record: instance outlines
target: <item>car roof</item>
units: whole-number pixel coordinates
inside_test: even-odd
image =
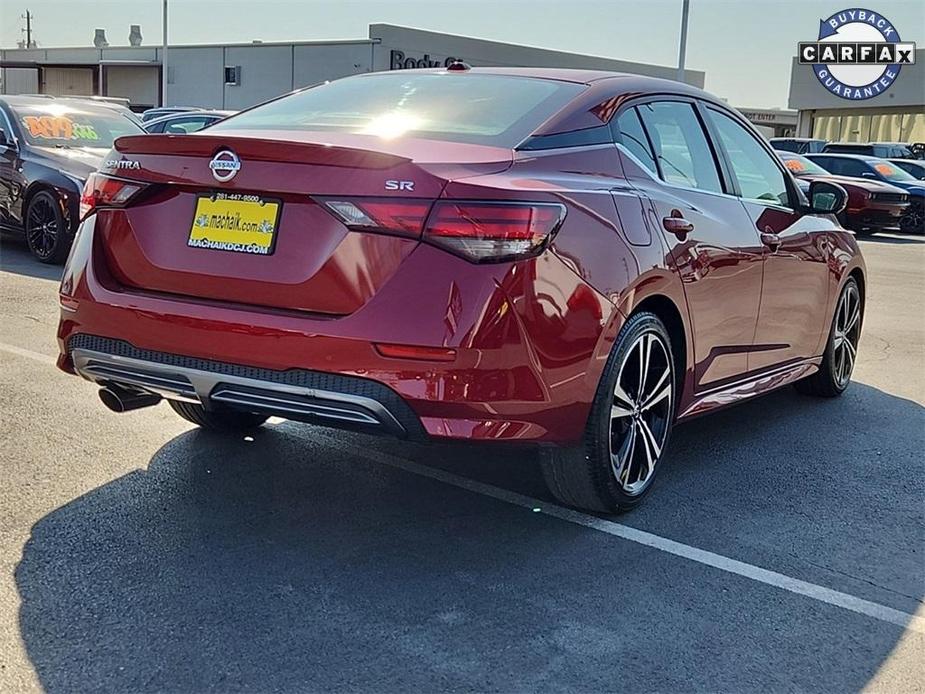
[[[819,153],[808,153],[804,155],[810,158],[817,157],[829,157],[843,159],[854,159],[868,161],[882,161],[884,158],[862,154],[841,153],[829,152],[821,152]]]
[[[119,110],[122,108],[120,104],[102,103],[76,97],[57,100],[53,97],[43,95],[35,96],[13,95],[0,95],[0,99],[6,102],[10,107],[23,106],[28,106],[47,107],[53,102],[58,101],[58,103],[65,102],[69,105],[74,105],[75,110],[84,108],[88,111],[100,113],[113,114],[119,114]]]
[[[769,139],[769,141],[780,141],[803,142],[825,142],[825,140],[818,138],[796,137],[774,137]]]
[[[146,126],[154,123],[183,118],[208,116],[206,117],[216,116],[222,118],[227,117],[236,113],[235,111],[221,110],[207,110],[203,109],[201,110],[176,112],[172,113],[167,113],[151,120],[147,121]]]
[[[698,88],[673,80],[652,77],[631,73],[583,69],[540,67],[473,67],[466,70],[457,72],[449,71],[445,68],[429,68],[401,70],[401,74],[453,74],[463,78],[467,74],[493,75],[542,79],[588,85],[605,81],[612,81],[614,85],[619,85],[621,92],[667,92],[701,97],[717,102],[716,97]],[[381,72],[363,73],[349,77],[348,79],[363,78],[372,78],[394,72]]]

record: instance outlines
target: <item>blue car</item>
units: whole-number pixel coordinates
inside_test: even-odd
[[[910,196],[911,203],[900,221],[900,230],[907,233],[925,233],[925,181],[918,180],[912,175],[891,162],[880,158],[862,155],[836,154],[821,153],[803,155],[831,173],[838,175],[864,179],[878,180],[906,190]]]

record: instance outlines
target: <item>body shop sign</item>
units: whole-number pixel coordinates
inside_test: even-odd
[[[433,58],[427,53],[418,58],[406,55],[404,51],[392,49],[390,53],[390,70],[421,68],[447,67],[452,63],[462,59],[455,57],[446,57],[445,59]]]

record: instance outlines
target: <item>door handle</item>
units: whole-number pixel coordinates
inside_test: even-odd
[[[780,237],[777,233],[769,232],[762,232],[760,236],[762,243],[766,245],[772,252],[777,251],[780,247],[782,242]]]
[[[693,231],[694,227],[693,223],[685,219],[679,210],[673,209],[669,216],[663,218],[662,223],[665,230],[676,235],[681,242],[685,241],[688,234]]]

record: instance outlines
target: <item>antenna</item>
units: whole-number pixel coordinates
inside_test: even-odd
[[[26,35],[25,43],[20,42],[20,46],[24,48],[35,48],[36,44],[32,38],[32,20],[34,16],[28,8],[25,13],[20,17],[25,20],[25,27],[20,31]]]

